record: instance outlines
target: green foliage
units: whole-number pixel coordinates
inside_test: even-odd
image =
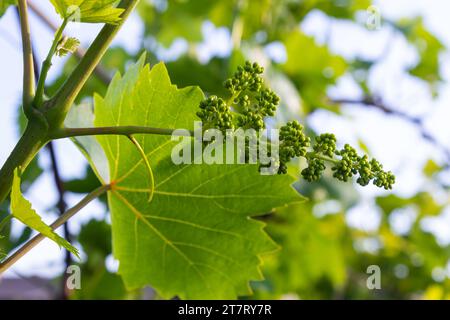
[[[412,75],[427,81],[435,89],[435,87],[442,79],[439,60],[440,60],[440,54],[445,50],[445,46],[443,44],[437,37],[427,30],[421,17],[418,17],[414,19],[402,19],[395,25],[399,30],[404,33],[409,42],[415,47],[419,55],[419,60],[416,65],[412,67],[409,71]]]
[[[116,0],[104,0],[100,1],[92,0],[50,0],[59,15],[64,19],[73,19],[78,22],[95,23],[105,23],[114,24],[119,22],[121,14],[124,10],[120,8],[115,8]]]
[[[24,224],[35,230],[39,232],[56,243],[61,247],[64,247],[78,257],[78,250],[67,242],[64,238],[62,238],[58,235],[47,225],[43,222],[41,218],[32,207],[30,202],[24,198],[21,192],[20,187],[20,179],[18,169],[16,169],[14,177],[13,185],[11,193],[11,200],[10,209],[13,216]]]
[[[281,67],[293,82],[299,91],[304,102],[303,107],[307,114],[319,106],[327,109],[330,108],[326,100],[326,90],[328,86],[336,83],[337,79],[347,71],[348,64],[343,57],[333,54],[327,46],[317,44],[314,38],[306,35],[299,30],[295,30],[283,36],[282,40],[286,48],[287,60]]]
[[[253,41],[258,32],[265,34],[265,41],[269,42],[279,38],[284,34],[293,30],[304,17],[313,10],[320,10],[331,16],[341,19],[352,19],[357,11],[367,9],[372,1],[366,0],[338,0],[324,1],[320,0],[300,1],[282,0],[272,1],[268,0],[254,1],[231,0],[227,1],[192,0],[181,1],[177,0],[171,0],[164,2],[151,2],[145,1],[141,2],[139,11],[145,23],[149,34],[157,38],[163,45],[168,46],[178,37],[182,37],[191,42],[196,42],[202,39],[201,27],[204,22],[209,20],[219,27],[226,27],[230,29],[241,29],[241,36],[243,40]]]
[[[428,160],[423,169],[424,174],[428,177],[433,177],[433,176],[441,171],[442,171],[443,167],[436,163],[434,160],[430,159],[431,160]]]
[[[106,265],[106,259],[111,253],[111,227],[108,223],[94,219],[83,225],[81,230],[78,236],[78,240],[87,256],[86,261],[81,264],[81,270],[82,274],[81,283],[81,289],[73,291],[72,299],[101,299],[123,299],[127,297],[127,292],[120,276],[107,270]]]
[[[96,254],[100,257],[104,259],[110,254],[112,250],[111,243],[111,226],[104,221],[92,220],[85,224],[82,228],[78,236],[78,240],[84,251],[89,257],[91,257]]]
[[[328,299],[419,298],[450,298],[450,280],[436,281],[431,277],[437,268],[445,268],[450,256],[449,246],[437,242],[436,237],[421,228],[423,220],[440,216],[448,206],[443,189],[436,193],[437,174],[445,167],[430,160],[422,170],[433,187],[408,197],[391,194],[376,198],[376,207],[381,216],[380,228],[369,232],[349,226],[344,213],[361,201],[361,197],[351,184],[337,183],[354,179],[361,185],[373,184],[389,190],[394,182],[393,174],[384,171],[378,161],[357,153],[353,147],[346,145],[341,149],[333,134],[316,134],[309,126],[310,115],[321,109],[338,113],[346,111],[339,105],[330,105],[329,93],[343,76],[351,75],[365,97],[374,96],[369,79],[373,69],[383,57],[347,59],[334,53],[327,42],[323,43],[304,33],[299,26],[312,11],[321,11],[327,19],[346,19],[352,21],[357,11],[366,9],[372,2],[368,0],[249,1],[169,0],[165,1],[141,1],[139,10],[145,26],[143,49],[148,51],[152,64],[161,58],[160,48],[170,46],[175,39],[185,39],[189,48],[183,56],[166,64],[170,78],[162,65],[155,65],[151,70],[141,61],[122,77],[116,76],[108,90],[104,81],[116,70],[122,72],[137,57],[118,47],[110,49],[101,63],[104,75],[90,77],[64,124],[71,128],[102,126],[135,125],[190,129],[196,113],[208,128],[262,128],[266,125],[280,128],[280,172],[288,175],[262,178],[258,173],[258,166],[198,165],[175,166],[170,161],[170,148],[175,144],[166,137],[137,135],[133,136],[148,155],[151,171],[146,170],[142,157],[127,137],[78,137],[73,139],[92,166],[83,177],[64,182],[65,191],[82,194],[88,193],[103,184],[113,183],[107,199],[112,216],[112,227],[104,221],[93,220],[82,227],[78,240],[86,255],[82,263],[82,290],[73,291],[72,299],[117,299],[142,297],[141,287],[151,285],[164,298],[233,298],[251,293],[248,284],[250,280],[264,280],[251,283],[255,294],[250,298],[324,298]],[[428,82],[433,93],[442,79],[439,57],[445,48],[439,39],[428,30],[421,19],[402,19],[393,24],[419,53],[417,64],[405,72]],[[69,5],[80,4],[82,22],[117,23],[122,10],[115,8],[115,1],[65,1],[52,1],[62,17],[77,21],[77,13],[70,17]],[[206,62],[200,54],[199,42],[203,40],[202,27],[207,20],[228,30],[235,45],[230,55],[215,57]],[[30,238],[32,230],[27,227],[19,235],[11,234],[11,223],[6,223],[0,238],[0,252],[5,255]],[[381,291],[368,291],[365,284],[368,264],[378,264],[383,271]],[[70,56],[61,74],[45,93],[50,97],[56,93],[78,63],[78,58]],[[404,211],[414,212],[410,228],[401,235],[393,230],[392,220]],[[43,171],[35,159],[21,177],[24,192]],[[286,49],[286,60],[271,61],[265,50],[273,41]],[[303,179],[296,179],[295,189],[309,198],[308,202],[275,208],[301,199],[290,186],[300,170]],[[119,275],[108,271],[105,260],[113,253],[120,262]],[[56,55],[63,55],[73,51],[75,42],[60,42]],[[261,59],[267,68],[264,77],[259,66],[248,63],[233,73],[247,59]],[[2,0],[0,4],[0,17],[14,0]],[[0,219],[8,214],[8,202],[0,204]],[[398,277],[399,266],[409,271],[407,278]],[[180,88],[199,85],[208,98],[195,88],[177,89],[171,82]],[[265,255],[276,247],[265,232],[281,247],[273,254]],[[365,141],[358,141],[359,148],[369,155]],[[117,179],[126,172],[132,172],[123,180]],[[95,92],[95,112],[91,101]],[[366,243],[376,244],[367,250]],[[223,79],[231,78],[224,86]]]
[[[418,218],[427,217],[438,216],[444,210],[448,203],[439,203],[431,193],[425,192],[420,192],[408,198],[403,198],[393,194],[382,197],[377,198],[377,203],[380,207],[384,211],[386,215],[390,215],[394,211],[397,209],[412,207],[418,210]]]
[[[334,298],[333,293],[339,291],[345,284],[348,278],[346,269],[349,262],[347,256],[352,249],[342,215],[331,215],[321,218],[315,217],[312,212],[313,202],[301,203],[277,210],[276,214],[270,217],[268,221],[268,232],[276,242],[281,244],[281,249],[274,255],[265,257],[264,272],[268,275],[265,283],[255,284],[256,297],[264,299],[297,298],[306,299],[327,299]]]

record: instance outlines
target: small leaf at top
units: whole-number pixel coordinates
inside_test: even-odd
[[[60,43],[58,44],[57,49],[55,54],[60,57],[63,57],[70,53],[72,53],[76,51],[80,44],[80,42],[77,38],[71,37],[67,38],[62,39]]]
[[[23,196],[20,189],[20,179],[18,169],[16,169],[14,173],[14,177],[13,182],[11,193],[11,200],[10,209],[13,216],[20,221],[29,227],[37,231],[55,242],[61,247],[61,246],[65,248],[71,252],[79,258],[79,251],[68,242],[53,231],[52,228],[44,223],[41,218],[32,207],[30,202],[26,199]]]
[[[115,7],[116,0],[104,0],[100,1],[96,0],[50,0],[59,15],[64,19],[70,18],[73,22],[101,23],[117,24],[120,20],[120,16],[125,9]]]

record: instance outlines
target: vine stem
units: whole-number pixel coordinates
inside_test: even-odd
[[[69,21],[69,18],[64,18],[63,22],[56,32],[53,41],[52,45],[49,51],[47,56],[42,65],[41,73],[40,74],[36,92],[35,101],[36,106],[38,107],[42,106],[44,99],[45,82],[47,78],[48,73],[52,65],[52,59],[55,54],[63,35],[63,33]]]
[[[50,138],[53,140],[83,136],[111,135],[120,135],[129,136],[137,134],[144,134],[184,136],[193,136],[195,132],[189,131],[178,131],[174,129],[158,128],[138,126],[115,126],[111,127],[104,127],[82,128],[64,128],[55,130],[54,132],[50,134]]]
[[[99,197],[111,189],[111,185],[105,185],[98,188],[90,193],[77,204],[72,208],[68,210],[55,221],[50,227],[55,230],[64,224],[75,215],[79,212],[91,202]],[[6,260],[0,264],[0,275],[6,271],[25,255],[43,240],[47,237],[43,236],[45,235],[39,234],[33,238],[26,243]]]
[[[24,66],[23,70],[23,107],[26,112],[30,107],[34,98],[35,83],[34,70],[34,62],[31,41],[30,29],[28,15],[28,9],[26,0],[19,0],[18,4],[20,19],[21,33],[22,39],[23,61]]]

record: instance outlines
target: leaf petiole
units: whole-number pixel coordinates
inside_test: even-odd
[[[56,130],[52,133],[51,132],[49,138],[53,140],[76,137],[85,136],[110,135],[121,135],[128,136],[138,134],[147,134],[175,136],[194,136],[194,132],[190,131],[189,134],[183,134],[183,131],[178,131],[174,129],[158,128],[139,126],[114,126],[112,127],[104,127],[82,128],[63,128]]]
[[[62,24],[57,30],[54,37],[52,45],[45,60],[44,60],[41,73],[39,77],[36,93],[35,100],[35,104],[38,108],[43,104],[44,98],[45,82],[49,71],[52,65],[52,59],[55,54],[59,44],[62,38],[64,30],[66,27],[71,17],[64,19]]]

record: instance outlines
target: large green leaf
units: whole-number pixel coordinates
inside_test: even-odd
[[[263,230],[264,224],[248,217],[269,212],[276,207],[302,200],[301,196],[291,187],[294,179],[289,176],[261,176],[256,165],[174,165],[171,160],[171,149],[177,142],[166,136],[139,135],[135,137],[146,153],[154,173],[153,199],[149,202],[150,181],[148,171],[140,154],[127,138],[107,136],[97,137],[108,158],[113,189],[109,194],[109,203],[112,215],[113,253],[120,263],[119,271],[129,289],[152,285],[162,297],[201,298],[234,298],[239,295],[250,295],[249,281],[263,279],[259,268],[261,255],[274,251],[277,247]],[[151,68],[142,60],[131,68],[122,79],[119,74],[114,78],[105,97],[95,96],[95,126],[135,125],[192,129],[196,110],[204,95],[196,86],[180,89],[171,84],[166,68],[162,63]]]
[[[114,24],[120,21],[120,16],[124,10],[120,8],[115,7],[116,0],[104,0],[100,1],[96,0],[50,0],[59,15],[63,18],[71,18],[76,21],[90,23],[107,23]]]
[[[78,257],[78,250],[69,243],[63,238],[57,234],[47,225],[43,222],[41,218],[32,207],[30,202],[26,199],[23,196],[20,189],[20,178],[18,173],[18,169],[16,169],[14,175],[13,183],[11,193],[11,199],[10,210],[14,217],[29,227],[39,232],[59,245],[65,248],[74,254]]]

